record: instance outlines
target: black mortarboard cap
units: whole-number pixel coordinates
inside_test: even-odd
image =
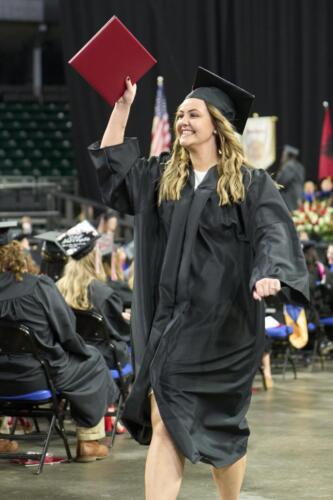
[[[18,222],[16,221],[0,221],[0,246],[3,246],[8,244],[14,239],[13,234],[13,229],[18,227]]]
[[[87,255],[92,251],[95,246],[96,240],[101,236],[96,230],[87,220],[81,222],[70,229],[56,238],[57,243],[60,245],[66,255],[76,260],[79,260]]]
[[[245,90],[202,67],[198,67],[196,77],[193,86],[192,92],[185,97],[188,98],[196,98],[201,99],[214,106],[232,123],[239,134],[242,134],[246,124],[254,98],[255,96]]]
[[[308,250],[312,248],[316,249],[317,247],[317,242],[313,240],[302,240],[301,243],[302,250],[305,252]]]
[[[296,147],[286,144],[283,148],[283,152],[289,154],[289,155],[298,156],[300,152]]]
[[[65,252],[57,241],[57,239],[62,233],[58,231],[49,231],[44,233],[36,235],[35,238],[43,241],[42,251],[50,257],[54,257],[54,258],[58,257],[62,259],[66,256]]]

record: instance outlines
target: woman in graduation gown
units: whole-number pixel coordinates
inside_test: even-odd
[[[89,149],[97,171],[104,200],[113,209],[135,215],[135,286],[132,312],[135,365],[135,383],[126,405],[123,420],[131,433],[141,443],[150,444],[146,466],[146,496],[148,500],[177,499],[181,482],[185,456],[193,462],[201,461],[213,465],[213,475],[222,499],[237,500],[244,474],[249,431],[246,415],[250,403],[252,381],[261,360],[264,344],[264,324],[263,297],[280,293],[286,300],[304,304],[308,299],[307,275],[302,253],[294,227],[281,196],[267,172],[245,168],[242,150],[234,130],[242,134],[253,98],[250,94],[203,68],[199,68],[193,90],[178,108],[175,124],[175,140],[171,156],[163,154],[148,160],[141,158],[137,139],[124,139],[124,132],[136,89],[127,78],[127,90],[116,104],[101,143],[95,143]]]
[[[117,292],[110,286],[106,285],[106,276],[103,268],[101,256],[98,248],[94,245],[88,249],[88,253],[84,254],[80,254],[79,258],[74,257],[70,258],[65,268],[63,277],[57,282],[57,286],[70,307],[83,310],[93,309],[102,315],[106,324],[110,339],[116,348],[118,361],[124,366],[129,362],[128,344],[130,340],[130,326],[129,321],[125,319],[123,311],[123,303]],[[116,362],[113,351],[109,345],[103,343],[95,345],[102,354],[110,369],[116,367]]]
[[[56,388],[70,401],[72,417],[78,425],[77,430],[78,437],[77,460],[86,462],[104,458],[108,455],[108,448],[97,441],[105,436],[104,429],[104,416],[108,406],[117,399],[118,390],[100,353],[93,347],[86,345],[75,330],[75,317],[51,279],[45,276],[32,275],[26,272],[23,250],[18,242],[5,240],[0,241],[0,318],[22,322],[32,329],[38,341],[45,349],[45,355],[49,362]],[[1,391],[3,395],[14,393],[26,393],[45,388],[44,376],[40,375],[40,366],[33,358],[21,359],[19,364],[15,358],[8,356],[0,356],[1,384]]]

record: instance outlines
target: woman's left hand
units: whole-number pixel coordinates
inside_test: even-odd
[[[279,280],[278,279],[270,278],[264,278],[256,282],[253,292],[253,299],[261,301],[263,297],[264,298],[272,295],[276,295],[281,289],[281,284]]]

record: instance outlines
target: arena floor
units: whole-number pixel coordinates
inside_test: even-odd
[[[265,393],[262,389],[259,377],[255,384],[252,406],[249,416],[252,432],[248,453],[248,469],[240,500],[333,500],[332,466],[333,366],[332,360],[323,372],[317,367],[313,373],[303,370],[295,382],[288,373],[285,381],[277,374],[274,389]],[[103,461],[89,464],[68,464],[46,465],[41,476],[35,476],[32,468],[0,461],[0,498],[7,499],[43,500],[50,498],[60,500],[133,500],[144,498],[143,479],[146,449],[138,445],[126,435],[116,437],[116,442],[109,458]],[[211,500],[218,499],[208,466],[187,464],[179,500]],[[53,440],[50,447],[50,453],[64,455],[60,441]],[[36,449],[35,445],[29,444],[26,449]],[[71,441],[75,452],[75,437]]]

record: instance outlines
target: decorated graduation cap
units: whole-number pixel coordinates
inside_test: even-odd
[[[198,67],[196,77],[193,86],[192,92],[185,97],[187,98],[196,98],[201,99],[214,106],[234,125],[237,132],[242,135],[255,96],[243,89],[202,67]]]
[[[14,234],[15,234],[14,230],[18,227],[18,222],[16,221],[0,221],[0,246],[3,246],[8,244],[15,238]]]
[[[77,260],[79,260],[89,254],[95,246],[96,242],[100,235],[97,231],[89,222],[85,220],[71,228],[67,231],[56,237],[56,242],[62,249],[67,256]]]

